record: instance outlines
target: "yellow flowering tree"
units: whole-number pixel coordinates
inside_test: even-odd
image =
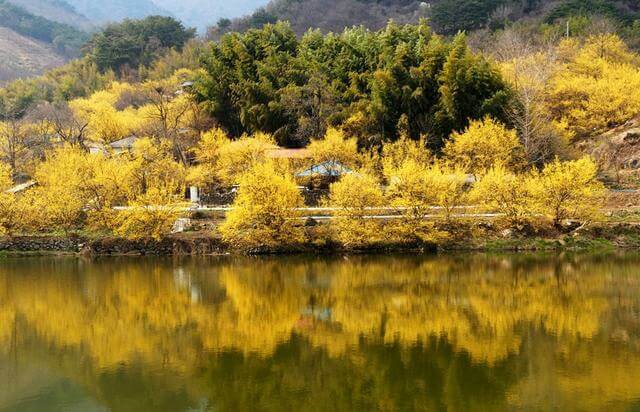
[[[35,208],[41,211],[43,217],[35,216],[42,222],[33,222],[47,227],[61,229],[67,232],[78,227],[82,222],[84,215],[84,209],[90,198],[85,189],[85,182],[92,174],[86,153],[77,147],[65,146],[49,153],[46,160],[36,168],[35,178],[39,185],[35,190]]]
[[[4,163],[0,163],[0,234],[7,234],[11,235],[14,230],[20,223],[18,218],[20,213],[20,207],[17,203],[16,195],[5,192],[12,186],[11,171],[11,167]]]
[[[452,216],[466,200],[466,187],[468,179],[467,175],[462,169],[436,163],[427,169],[425,179],[428,186],[432,188],[434,200],[434,205],[439,208],[448,222]]]
[[[33,200],[32,209],[35,212],[30,215],[32,219],[29,226],[39,231],[61,230],[67,235],[71,232],[80,228],[84,220],[84,199],[78,197],[75,193],[66,191],[61,185],[53,187],[41,187],[34,190],[31,199]]]
[[[333,128],[329,128],[326,133],[323,139],[313,140],[308,147],[314,162],[316,164],[328,161],[338,162],[350,168],[354,168],[358,165],[359,157],[356,138],[347,138],[342,130]]]
[[[305,234],[296,209],[303,206],[303,199],[293,179],[277,172],[273,164],[266,162],[256,164],[240,178],[238,193],[233,205],[233,210],[228,213],[225,221],[219,229],[224,240],[241,249],[272,248],[305,242]]]
[[[433,241],[440,235],[435,232],[433,223],[427,219],[428,215],[432,215],[441,211],[444,218],[448,221],[458,206],[462,204],[465,194],[466,174],[460,170],[438,165],[426,166],[409,159],[404,162],[399,168],[390,171],[389,184],[387,191],[387,196],[392,206],[399,208],[403,216],[403,224],[397,227],[400,236],[404,238],[416,238],[423,241]]]
[[[340,181],[333,183],[330,187],[329,203],[335,210],[332,225],[337,240],[347,247],[358,247],[378,242],[385,239],[381,220],[369,218],[375,213],[371,210],[385,205],[385,199],[379,181],[370,175],[359,173],[351,173],[342,177]]]
[[[11,168],[8,164],[4,163],[0,163],[0,192],[4,192],[12,187],[13,183],[11,176]]]
[[[189,182],[203,186],[210,186],[219,183],[220,179],[218,171],[221,152],[223,147],[231,143],[225,132],[220,129],[213,129],[203,134],[194,150],[197,163],[189,172]]]
[[[145,97],[148,103],[139,109],[140,117],[146,120],[147,134],[171,144],[172,150],[182,164],[188,164],[187,152],[196,142],[199,135],[196,131],[198,127],[198,105],[194,103],[188,94],[183,93],[179,85],[196,74],[186,68],[175,72],[173,76],[167,79],[146,81],[142,86],[141,94]]]
[[[419,222],[424,220],[424,215],[428,214],[435,201],[435,196],[434,189],[426,179],[428,166],[420,164],[413,160],[409,159],[404,161],[400,166],[388,171],[389,177],[389,184],[386,194],[392,206],[407,210],[402,214]]]
[[[258,133],[250,137],[245,136],[237,140],[227,142],[220,147],[217,163],[218,175],[221,181],[227,185],[232,185],[238,183],[242,175],[254,166],[267,160],[267,152],[276,147],[275,142],[271,136],[262,133]]]
[[[496,165],[485,174],[480,181],[476,182],[470,195],[474,202],[480,205],[487,210],[496,212],[503,215],[503,220],[510,226],[516,228],[521,227],[531,220],[535,213],[535,206],[533,199],[532,189],[527,175],[517,175],[510,171],[502,165]]]
[[[477,177],[482,175],[496,164],[502,164],[510,166],[514,166],[522,151],[522,147],[514,130],[509,130],[502,123],[488,117],[479,121],[473,121],[463,133],[454,133],[445,146],[444,151],[445,156],[452,162]]]
[[[578,137],[588,137],[625,122],[640,112],[640,97],[636,91],[640,86],[640,70],[638,66],[639,58],[635,53],[631,52],[620,38],[610,33],[590,37],[583,46],[567,41],[560,45],[560,49],[571,49],[565,64],[552,79],[548,93],[547,104],[557,120],[562,121]]]
[[[159,241],[166,235],[171,232],[173,226],[177,219],[184,213],[185,205],[178,196],[164,188],[154,187],[130,202],[127,209],[121,211],[117,219],[117,226],[115,232],[119,235],[129,239],[146,239],[150,238]]]
[[[35,176],[38,186],[24,203],[32,206],[35,212],[30,214],[32,227],[57,228],[68,231],[85,223],[96,229],[113,229],[116,224],[117,213],[113,210],[114,206],[123,206],[141,192],[138,180],[142,162],[132,161],[124,157],[113,158],[102,155],[90,155],[77,147],[65,146],[49,153],[46,160],[38,166]],[[156,165],[164,174],[148,172],[147,181],[153,181],[155,186],[160,186],[165,183],[163,179],[175,180],[175,174],[166,166]],[[152,168],[147,164],[147,170]]]
[[[92,155],[87,158],[90,168],[90,174],[84,177],[83,190],[88,199],[86,208],[89,227],[100,229],[113,229],[117,223],[118,211],[114,210],[114,206],[122,206],[135,196],[134,173],[134,163],[125,159],[108,157],[101,155]]]
[[[123,95],[136,93],[135,87],[126,83],[113,82],[109,88],[97,92],[87,98],[82,98],[71,101],[69,105],[76,116],[87,125],[87,135],[92,142],[109,143],[129,136],[136,133],[145,126],[145,118],[139,114],[137,109],[133,107],[126,107],[120,110],[116,107]]]
[[[401,138],[393,142],[385,143],[382,148],[382,161],[383,171],[385,178],[389,179],[392,173],[399,169],[405,161],[410,160],[421,166],[427,166],[432,160],[432,156],[430,152],[426,147],[426,142],[424,138],[417,141],[410,139],[403,135]]]
[[[131,154],[133,182],[133,193],[142,194],[153,188],[160,188],[168,192],[176,194],[181,192],[185,188],[186,172],[184,166],[174,160],[170,143],[150,138],[138,139],[134,144],[132,154]]]
[[[588,157],[584,157],[578,160],[562,162],[557,159],[553,162],[546,165],[542,171],[534,174],[531,178],[530,183],[537,209],[551,220],[554,225],[560,225],[565,219],[576,219],[587,222],[597,216],[604,199],[605,189],[603,184],[597,180],[597,167],[594,161]]]

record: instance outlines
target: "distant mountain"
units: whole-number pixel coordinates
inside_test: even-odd
[[[90,31],[95,29],[96,24],[88,18],[80,13],[72,6],[63,0],[8,0],[8,2],[20,7],[33,15],[39,16],[55,22],[66,24],[80,29],[86,31]]]
[[[151,15],[159,15],[170,16],[172,13],[155,4],[152,0],[64,0],[70,5],[79,13],[91,20],[98,23],[115,22],[128,18],[136,19],[145,17]]]
[[[77,57],[80,53],[80,48],[89,38],[89,34],[71,25],[48,19],[30,12],[12,2],[5,0],[0,0],[0,81],[39,74],[46,70],[62,64],[70,58]],[[78,23],[87,24],[87,20],[67,7],[59,7],[60,12],[55,14],[57,20],[67,20],[73,16],[79,18]],[[53,6],[53,0],[29,0],[28,7],[33,7],[37,1]]]
[[[33,39],[53,46],[59,54],[69,57],[74,57],[78,55],[81,46],[87,41],[89,37],[87,33],[69,25],[61,23],[33,14],[22,8],[5,0],[0,0],[0,27],[6,27],[23,36],[29,37]]]
[[[186,26],[195,27],[203,34],[207,27],[215,25],[220,19],[225,18],[230,19],[246,15],[267,4],[269,0],[235,0],[231,1],[227,0],[152,0],[162,8],[169,11],[176,17],[182,20]]]
[[[49,69],[62,65],[66,59],[61,55],[50,45],[22,35],[10,29],[4,27],[0,27],[0,84],[13,79],[20,77],[32,76],[40,74]]]

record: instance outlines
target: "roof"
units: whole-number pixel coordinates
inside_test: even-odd
[[[139,138],[136,136],[130,136],[113,142],[109,144],[110,147],[114,149],[128,149],[132,148],[134,144]]]
[[[5,191],[7,192],[4,193],[13,194],[14,194],[22,192],[36,185],[38,183],[34,180],[31,180],[24,183],[15,186]]]
[[[330,160],[319,164],[313,165],[307,169],[301,172],[296,174],[296,177],[308,177],[316,175],[331,177],[338,177],[347,174],[353,173],[353,171],[340,163],[340,162],[334,160]]]
[[[277,148],[267,150],[266,154],[268,158],[277,159],[305,159],[311,157],[311,151],[307,149],[297,149]]]

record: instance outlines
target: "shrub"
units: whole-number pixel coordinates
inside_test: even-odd
[[[179,201],[173,193],[157,188],[152,188],[146,193],[140,196],[135,200],[129,203],[129,207],[118,216],[118,227],[115,229],[117,234],[129,239],[138,239],[151,238],[157,240],[161,240],[163,236],[171,232],[173,225],[183,212],[184,204]]]
[[[394,142],[389,142],[383,145],[382,152],[383,157],[382,164],[385,177],[389,179],[393,172],[400,168],[405,161],[411,160],[418,165],[426,166],[431,162],[432,156],[430,152],[427,148],[425,139],[421,139],[417,141],[402,136],[400,139]]]
[[[218,167],[218,176],[224,184],[231,185],[239,183],[241,176],[254,166],[267,160],[267,151],[276,147],[273,139],[269,135],[258,133],[250,137],[243,137],[234,141],[229,141],[225,144],[222,144],[219,150]]]
[[[517,175],[507,170],[504,166],[497,165],[492,168],[475,184],[470,197],[478,204],[488,210],[497,212],[504,215],[503,220],[511,227],[519,228],[526,224],[533,218],[535,211],[535,205],[533,199],[531,187],[529,184],[527,176]]]
[[[542,214],[550,219],[557,226],[567,219],[578,219],[586,222],[596,217],[603,203],[605,191],[604,185],[597,180],[597,167],[593,160],[587,156],[578,160],[562,162],[557,159],[544,167],[542,171],[534,174],[530,180],[530,184],[536,207]]]
[[[347,247],[358,247],[368,244],[372,244],[384,240],[383,226],[379,219],[372,219],[367,217],[373,213],[371,209],[385,205],[383,193],[378,180],[368,174],[352,173],[343,176],[341,180],[331,185],[330,189],[329,202],[331,206],[337,209],[334,213],[334,219],[332,223],[336,239]]]
[[[437,164],[430,166],[421,165],[412,160],[407,160],[398,168],[390,173],[390,183],[387,195],[393,206],[400,208],[403,218],[402,225],[396,225],[397,235],[403,240],[437,241],[444,234],[437,232],[432,221],[427,220],[427,216],[439,212],[433,207],[439,207],[442,212],[442,216],[448,221],[455,210],[463,200],[466,175],[459,170],[443,167]]]
[[[258,163],[240,178],[238,193],[233,205],[233,210],[229,212],[225,221],[220,227],[220,231],[224,240],[241,249],[265,248],[275,248],[285,245],[300,243],[305,240],[304,229],[298,219],[298,213],[295,209],[303,206],[303,199],[293,179],[278,173],[272,163]]]
[[[561,43],[559,49],[568,49],[571,56],[568,63],[553,77],[547,93],[548,106],[556,119],[568,125],[568,129],[578,138],[590,137],[622,124],[637,115],[640,110],[640,96],[635,92],[640,86],[640,71],[637,66],[638,56],[630,51],[621,39],[614,35],[591,36],[583,46],[567,40]]]
[[[434,200],[434,205],[440,208],[446,220],[449,221],[458,207],[463,204],[466,199],[465,187],[467,183],[467,175],[459,168],[452,167],[435,164],[426,170],[425,180],[428,186],[432,188]]]
[[[35,177],[40,186],[33,191],[34,210],[41,212],[32,214],[32,218],[39,220],[39,222],[31,222],[31,226],[44,225],[49,229],[61,229],[66,233],[79,227],[84,219],[84,209],[90,198],[85,187],[85,181],[92,175],[91,168],[87,155],[80,149],[69,146],[65,146],[49,153],[46,160],[37,167]]]
[[[492,167],[497,164],[501,164],[513,167],[521,154],[522,148],[515,131],[507,129],[503,124],[488,117],[480,121],[473,121],[463,133],[454,133],[451,140],[447,142],[444,152],[448,159],[476,176],[481,176]]]
[[[11,169],[8,165],[2,163],[0,166],[0,234],[7,234],[11,235],[16,226],[19,224],[18,220],[18,216],[20,212],[20,208],[15,195],[5,192],[12,186]]]
[[[313,160],[316,164],[322,163],[328,161],[338,162],[348,167],[354,168],[358,164],[359,156],[357,146],[357,142],[355,138],[347,139],[343,131],[329,127],[324,137],[325,138],[312,141],[308,148],[311,153]]]

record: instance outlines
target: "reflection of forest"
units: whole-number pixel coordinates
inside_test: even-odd
[[[33,362],[45,346],[58,364],[68,365],[69,373],[108,399],[98,381],[127,365],[138,379],[157,375],[144,367],[161,369],[167,380],[185,379],[185,399],[223,398],[236,394],[227,406],[241,408],[249,402],[268,402],[268,392],[285,389],[302,395],[321,387],[313,396],[327,396],[324,401],[394,410],[409,400],[424,405],[490,409],[485,399],[498,409],[502,401],[517,406],[543,402],[542,393],[573,408],[602,406],[634,399],[640,395],[640,257],[462,257],[431,258],[390,257],[335,259],[273,259],[84,261],[69,259],[34,259],[5,261],[0,268],[0,354],[8,359],[19,355]],[[274,379],[251,398],[241,399],[238,385],[263,375]],[[230,367],[237,375],[227,376]],[[225,382],[227,387],[211,384]]]

